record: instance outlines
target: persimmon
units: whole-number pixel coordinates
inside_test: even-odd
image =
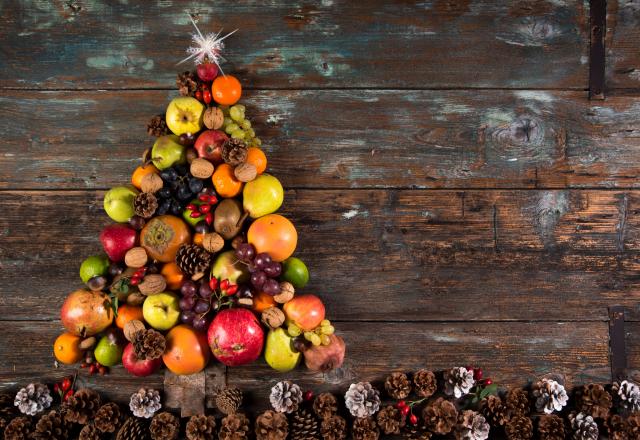
[[[234,197],[240,193],[244,184],[235,178],[233,167],[225,163],[218,166],[212,176],[212,181],[216,191],[221,197],[228,198]]]
[[[146,251],[148,255],[152,258],[162,262],[169,262],[174,260],[179,247],[183,244],[187,243],[191,243],[191,233],[189,228],[183,220],[175,216],[169,215],[161,215],[152,219],[145,225],[140,234],[140,244]]]
[[[83,359],[83,352],[79,347],[82,337],[66,332],[57,337],[53,345],[54,353],[55,356],[58,361],[65,364],[74,364]]]
[[[238,79],[231,75],[218,76],[213,82],[212,89],[213,98],[218,104],[225,105],[233,105],[240,99],[242,92],[242,87]]]
[[[150,174],[159,174],[159,170],[152,164],[147,164],[145,165],[141,165],[136,168],[132,174],[131,182],[137,189],[141,189],[142,181],[144,177]]]
[[[118,307],[116,321],[116,326],[124,330],[124,327],[129,321],[134,320],[143,321],[142,307],[127,304],[123,304]]]
[[[184,274],[179,268],[175,262],[170,262],[165,264],[162,268],[160,273],[165,279],[167,283],[167,287],[171,290],[177,290],[181,288],[182,284],[186,279]]]
[[[253,164],[256,168],[258,176],[263,173],[266,169],[267,165],[267,159],[265,153],[260,149],[256,147],[249,147],[247,154],[246,163]]]
[[[195,331],[192,327],[185,325],[177,325],[170,330],[166,337],[166,350],[162,357],[163,360],[168,369],[175,374],[182,375],[194,374],[203,370],[209,361],[211,352],[209,348],[206,335]]]
[[[291,256],[295,250],[297,245],[297,232],[294,226],[288,219],[281,215],[277,214],[269,214],[255,220],[249,228],[247,235],[248,242],[254,245],[257,253],[267,252],[274,261],[282,262]]]

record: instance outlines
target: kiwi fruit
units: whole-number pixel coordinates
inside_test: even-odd
[[[216,208],[214,214],[214,230],[226,240],[232,239],[240,232],[244,218],[242,204],[237,200],[229,198],[220,202]]]

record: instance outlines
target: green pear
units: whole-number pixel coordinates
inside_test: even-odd
[[[283,203],[283,188],[278,179],[271,175],[267,174],[262,174],[252,181],[246,183],[243,192],[243,206],[245,211],[247,211],[252,218],[258,218],[277,211]]]
[[[180,144],[178,136],[174,135],[166,135],[158,138],[152,147],[151,156],[153,163],[159,170],[163,170],[174,165],[186,163],[186,150],[184,146]]]
[[[249,277],[249,273],[246,265],[237,259],[233,250],[219,253],[212,267],[211,272],[212,276],[221,280],[228,279],[230,283],[238,284],[247,281]]]
[[[287,372],[295,368],[298,364],[303,354],[293,350],[293,338],[282,328],[278,328],[270,331],[267,336],[264,354],[265,360],[270,367],[280,372]]]
[[[105,366],[110,367],[117,365],[121,360],[124,347],[108,336],[104,335],[99,341],[94,350],[94,356],[96,361]]]
[[[134,198],[138,195],[138,191],[132,186],[118,186],[109,190],[104,197],[104,209],[110,218],[118,223],[122,223],[126,222],[135,215],[133,203]]]

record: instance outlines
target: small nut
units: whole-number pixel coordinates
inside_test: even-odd
[[[236,179],[242,182],[248,182],[252,181],[256,178],[257,174],[257,170],[254,164],[248,163],[243,163],[235,167],[234,172]]]
[[[278,303],[283,304],[289,301],[294,297],[295,291],[294,286],[290,283],[286,281],[282,281],[284,282],[280,282],[280,289],[281,289],[280,293],[274,296],[274,300]]]
[[[239,298],[238,300],[238,304],[241,306],[248,307],[253,307],[254,302],[252,298]]]
[[[96,343],[96,338],[92,336],[84,339],[80,342],[79,347],[82,350],[88,350],[92,348]]]
[[[145,330],[145,326],[141,321],[137,320],[132,320],[127,322],[124,326],[123,330],[126,340],[132,341],[134,336],[137,332]]]
[[[139,268],[144,266],[148,262],[148,257],[146,251],[143,247],[134,247],[127,251],[125,255],[125,263],[128,267],[133,268]]]
[[[204,113],[203,117],[203,121],[206,127],[210,129],[217,129],[221,128],[224,122],[224,115],[221,109],[217,107],[209,107]]]
[[[281,327],[285,320],[285,316],[283,311],[277,307],[270,307],[270,308],[262,312],[261,319],[263,323],[272,329],[275,329]]]
[[[221,235],[215,232],[210,233],[206,233],[203,238],[202,245],[204,249],[211,253],[215,253],[221,250],[224,246],[224,240]]]
[[[143,280],[138,286],[139,289],[142,294],[147,296],[156,294],[161,293],[165,290],[167,285],[165,279],[163,275],[157,274],[151,274],[145,276]]]
[[[245,238],[241,235],[238,235],[232,239],[231,245],[233,249],[237,249],[241,244],[245,242]]]
[[[190,169],[191,174],[196,177],[200,179],[205,179],[210,178],[213,174],[215,169],[213,164],[206,159],[200,158],[196,158],[191,162]]]
[[[158,191],[163,188],[163,183],[162,179],[158,174],[154,173],[150,173],[143,177],[141,181],[141,190],[144,192],[154,193]]]
[[[140,306],[143,304],[146,297],[142,294],[139,292],[133,292],[128,295],[126,299],[126,303],[130,305],[136,306]]]

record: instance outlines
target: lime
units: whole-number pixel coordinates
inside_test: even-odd
[[[295,257],[290,257],[283,262],[282,279],[289,282],[297,289],[303,288],[309,282],[309,273],[307,268],[303,261]]]
[[[110,264],[109,260],[106,256],[102,255],[97,255],[95,256],[91,256],[84,260],[80,267],[80,272],[79,270],[80,277],[85,284],[92,278],[96,276],[102,276],[106,275]]]
[[[94,349],[94,356],[96,361],[105,366],[110,367],[117,365],[121,361],[123,350],[122,346],[110,340],[108,336],[103,336]]]

